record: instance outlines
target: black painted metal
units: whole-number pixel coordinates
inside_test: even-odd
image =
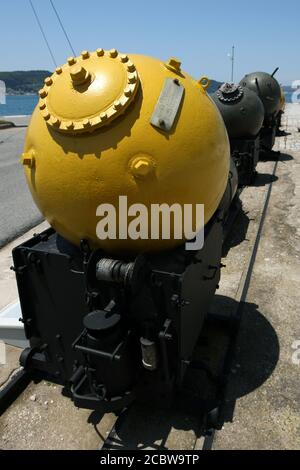
[[[171,401],[173,394],[182,382],[189,361],[220,278],[220,265],[223,236],[223,214],[221,210],[205,228],[205,243],[203,249],[195,252],[185,250],[184,246],[171,251],[134,259],[114,260],[118,263],[106,262],[101,268],[101,276],[96,276],[99,260],[103,259],[102,251],[90,253],[86,243],[84,252],[63,240],[51,229],[14,249],[13,256],[26,335],[30,342],[30,349],[22,354],[22,363],[27,370],[38,371],[54,381],[63,385],[77,406],[106,411],[122,409],[134,399],[146,401],[151,397],[159,406]],[[159,358],[157,370],[151,371],[145,369],[142,362],[141,337],[154,343]],[[130,278],[125,275],[126,282],[104,273],[105,267],[115,265],[122,272],[122,263],[131,269]],[[94,316],[112,314],[120,320],[107,332],[101,332],[105,321],[95,321]],[[113,312],[107,308],[114,303]],[[142,385],[147,380],[147,386]]]
[[[230,141],[231,155],[238,172],[239,186],[243,186],[252,184],[255,174],[260,152],[260,135],[264,120],[264,106],[259,96],[254,92],[246,87],[240,85],[230,84],[225,84],[211,96],[216,104],[224,120]]]
[[[239,85],[229,84],[224,84],[221,88],[211,95],[222,116],[230,139],[252,139],[257,136],[262,126],[264,119],[264,108],[261,100],[256,93],[249,89]]]
[[[259,159],[260,151],[260,137],[258,136],[252,139],[230,139],[231,151],[231,155],[234,162],[236,166],[238,172],[238,176],[239,186],[246,186],[252,184],[256,174],[256,167]]]
[[[281,93],[280,85],[276,79],[271,75],[267,73],[263,72],[255,72],[245,76],[240,82],[240,86],[241,85],[248,88],[257,94],[260,98],[263,104],[265,111],[265,121],[266,121],[277,115],[280,109]]]
[[[241,80],[240,85],[249,89],[257,94],[263,103],[265,113],[264,116],[264,123],[260,133],[261,143],[261,153],[264,154],[272,150],[274,145],[277,127],[278,124],[277,119],[281,106],[281,89],[279,83],[274,77],[275,74],[277,70],[271,75],[264,72],[255,72],[247,75]]]

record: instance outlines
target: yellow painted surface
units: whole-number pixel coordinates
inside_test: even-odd
[[[78,245],[81,239],[88,239],[93,247],[101,247],[108,252],[136,252],[169,248],[181,244],[181,240],[99,240],[96,235],[96,226],[100,219],[96,214],[96,208],[103,203],[111,203],[117,208],[119,195],[128,196],[128,204],[142,203],[149,207],[154,203],[205,204],[205,223],[209,220],[216,210],[226,187],[229,169],[229,143],[223,120],[201,84],[182,71],[178,59],[171,59],[172,71],[169,62],[165,63],[153,58],[140,55],[121,55],[116,50],[106,51],[99,49],[91,54],[85,50],[79,58],[69,58],[67,64],[58,69],[45,83],[39,104],[34,112],[29,126],[22,160],[28,184],[36,203],[50,224],[65,238]],[[185,89],[184,98],[174,125],[170,132],[165,132],[152,126],[150,120],[167,76],[178,79]]]

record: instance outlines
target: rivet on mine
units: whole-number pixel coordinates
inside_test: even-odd
[[[44,81],[44,83],[48,86],[52,85],[53,81],[51,77],[47,77]]]
[[[136,75],[134,74],[130,74],[128,77],[128,82],[131,84],[136,83],[137,79]]]
[[[129,87],[128,87],[124,90],[124,94],[126,97],[130,97],[132,93],[132,89]]]
[[[41,98],[45,98],[48,94],[46,90],[43,89],[39,91],[39,95]]]
[[[48,121],[49,120],[51,116],[48,110],[45,110],[44,114],[43,115],[44,120]]]
[[[90,56],[89,52],[85,50],[86,51],[82,51],[81,56],[83,59],[88,59]]]
[[[73,57],[69,57],[67,61],[70,66],[75,64],[76,63],[76,59]]]
[[[118,100],[117,99],[114,103],[114,107],[117,111],[118,110],[122,107],[122,103]]]
[[[115,49],[111,49],[109,52],[110,57],[114,58],[118,56],[118,51]]]
[[[97,126],[101,123],[101,119],[100,116],[97,116],[91,119],[90,120],[91,127],[93,126]]]
[[[134,159],[132,163],[131,164],[131,170],[132,174],[136,177],[146,177],[152,173],[153,171],[153,164],[151,160],[145,157],[139,157],[135,159]]]
[[[123,54],[123,55],[120,56],[121,62],[124,63],[128,62],[129,58],[128,56]]]
[[[91,76],[89,72],[83,67],[79,66],[76,66],[71,68],[70,73],[71,78],[74,85],[80,85],[86,82],[91,79]]]
[[[53,126],[58,127],[60,126],[61,121],[56,117],[52,117],[51,122]]]
[[[177,58],[171,57],[166,64],[166,67],[171,70],[175,72],[180,72],[181,70],[181,60],[180,62]]]
[[[62,67],[57,67],[56,70],[56,74],[60,75],[62,72]]]
[[[102,48],[98,48],[96,51],[97,55],[100,57],[104,55],[104,50]]]
[[[127,70],[130,72],[134,72],[136,69],[135,65],[131,62],[130,61],[127,65]]]
[[[29,166],[27,167],[32,168],[35,164],[35,158],[33,154],[31,153],[23,153],[22,156],[22,164],[25,166]]]
[[[91,125],[91,123],[89,119],[84,119],[82,123],[83,123],[83,127],[86,128],[90,127]]]
[[[106,113],[101,113],[100,116],[101,121],[106,121],[108,117]]]
[[[39,106],[40,111],[41,110],[44,110],[46,108],[46,104],[45,103],[41,103]]]

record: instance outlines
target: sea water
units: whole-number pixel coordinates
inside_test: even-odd
[[[38,95],[10,95],[6,97],[6,104],[0,104],[0,116],[8,116],[27,115],[31,115],[34,109],[38,102]],[[286,102],[291,104],[292,100],[292,93],[287,91],[286,96]]]
[[[6,98],[6,104],[0,104],[0,116],[10,116],[27,115],[31,115],[34,109],[38,102],[38,95],[7,95]]]

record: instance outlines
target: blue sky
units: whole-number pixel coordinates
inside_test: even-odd
[[[115,0],[54,0],[55,5],[60,14],[74,48],[78,54],[84,49],[94,50],[99,47],[106,49],[116,48],[123,52],[135,52],[155,56],[164,60],[171,56],[175,56],[181,59],[184,69],[196,78],[205,75],[221,81],[229,80],[231,64],[227,55],[230,51],[233,43],[236,47],[236,59],[235,80],[240,80],[245,73],[258,70],[273,71],[276,66],[281,67],[277,77],[282,84],[291,84],[292,80],[300,79],[300,57],[299,53],[300,37],[299,21],[300,17],[300,0],[253,0],[249,1],[223,0],[206,1],[198,0],[131,0],[127,1]],[[53,69],[53,64],[34,17],[28,0],[0,0],[0,71],[39,69]],[[32,0],[36,8],[58,63],[64,63],[67,57],[72,55],[48,0]]]

